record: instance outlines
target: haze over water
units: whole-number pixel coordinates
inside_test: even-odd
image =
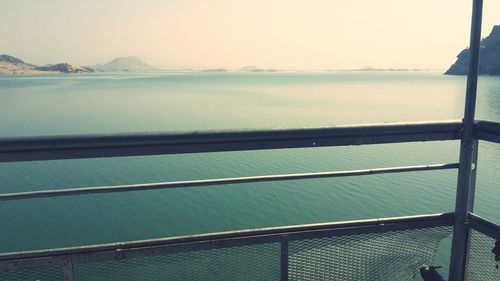
[[[1,0],[0,5],[0,34],[3,38],[0,53],[5,53],[39,65],[67,62],[84,65],[102,63],[121,56],[138,56],[153,65],[168,69],[193,68],[223,68],[238,69],[246,65],[256,65],[263,68],[298,70],[352,69],[370,66],[378,68],[445,69],[453,62],[457,54],[468,45],[472,0],[422,0],[418,1],[372,0],[345,1],[335,0],[276,0],[272,1],[216,0],[165,1],[153,0],[97,0],[75,1],[53,0],[46,1],[18,0]],[[484,1],[483,37],[489,33],[494,25],[499,23],[500,1]]]

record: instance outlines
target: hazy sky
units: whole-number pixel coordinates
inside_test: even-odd
[[[135,55],[154,65],[172,68],[186,67],[199,68],[214,67],[237,68],[247,65],[256,65],[260,67],[286,69],[340,69],[370,66],[384,68],[419,68],[442,69],[452,63],[460,50],[467,46],[470,27],[471,0],[224,0],[86,0],[82,1],[54,0],[0,0],[0,53],[7,53],[37,64],[55,63],[64,61],[81,64],[93,64],[107,61],[118,56]],[[485,0],[483,36],[488,35],[494,24],[500,24],[500,0]]]

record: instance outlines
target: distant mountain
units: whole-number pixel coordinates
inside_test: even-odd
[[[485,38],[481,41],[481,45],[479,63],[479,74],[484,75],[500,75],[500,25],[495,25],[493,29],[489,36]],[[457,56],[457,60],[444,74],[451,75],[467,75],[468,71],[469,49],[465,49]]]
[[[4,54],[0,56],[0,73],[78,73],[95,72],[95,70],[102,71],[114,71],[137,72],[153,71],[157,69],[149,65],[136,57],[123,57],[117,58],[105,64],[99,64],[95,66],[83,66],[67,63],[61,63],[42,66],[38,66],[33,64],[27,63],[20,59]]]
[[[272,69],[262,69],[257,67],[253,65],[249,65],[251,66],[246,66],[239,69],[238,71],[241,72],[275,72],[278,70]]]
[[[1,54],[3,55],[0,55],[0,73],[27,73],[31,71],[36,71],[34,68],[37,66],[30,64],[29,64],[20,59],[5,54]]]
[[[22,60],[5,54],[1,54],[3,55],[0,55],[0,61],[3,62],[19,65],[34,66],[29,64],[28,64]]]
[[[77,65],[70,64],[66,63],[60,63],[58,64],[46,66],[35,67],[36,70],[53,72],[70,73],[81,73],[90,72],[94,72],[96,71],[88,67]]]
[[[98,64],[90,67],[99,71],[106,71],[129,72],[135,72],[152,71],[159,70],[149,65],[140,59],[133,56],[127,57],[121,57],[114,59],[108,63],[102,64]]]
[[[202,72],[227,72],[227,70],[222,68],[214,68],[212,69],[204,69],[200,71]]]
[[[260,69],[253,65],[249,65],[251,66],[245,66],[239,69],[238,71],[243,72],[248,72],[259,71]]]
[[[0,73],[22,73],[26,74],[47,73],[72,73],[89,72],[93,72],[93,70],[89,68],[71,64],[66,63],[62,63],[53,65],[43,66],[35,66],[37,65],[27,63],[20,59],[8,55],[2,54],[0,57]]]
[[[398,68],[376,68],[368,66],[369,67],[365,67],[356,69],[352,69],[344,70],[345,71],[362,71],[381,72],[402,72],[419,71],[423,71],[420,69],[416,69]],[[338,70],[334,70],[332,71],[336,71]],[[328,70],[331,71],[333,70]]]

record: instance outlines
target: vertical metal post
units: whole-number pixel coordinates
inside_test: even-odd
[[[483,0],[473,0],[473,5],[469,55],[469,60],[466,95],[465,108],[463,123],[463,130],[461,138],[459,170],[458,175],[455,208],[455,220],[452,245],[449,276],[449,280],[456,281],[464,280],[466,260],[468,232],[467,224],[468,222],[468,213],[472,211],[474,199],[475,176],[477,155],[477,139],[474,139],[474,121],[476,100],[479,65],[479,56],[481,36],[482,14]]]
[[[281,242],[281,256],[280,261],[281,259],[281,281],[288,281],[288,269],[289,259],[288,244],[288,240],[284,240],[282,241]]]
[[[473,139],[472,163],[470,180],[469,193],[467,207],[467,209],[469,213],[474,211],[475,192],[476,184],[476,178],[478,166],[478,158],[479,140],[476,138]]]
[[[72,261],[71,257],[65,258],[62,264],[63,270],[63,280],[66,281],[74,281],[74,280],[73,261]]]

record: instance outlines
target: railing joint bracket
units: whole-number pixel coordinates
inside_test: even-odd
[[[126,254],[124,250],[120,248],[115,250],[115,260],[121,260],[126,258]]]

